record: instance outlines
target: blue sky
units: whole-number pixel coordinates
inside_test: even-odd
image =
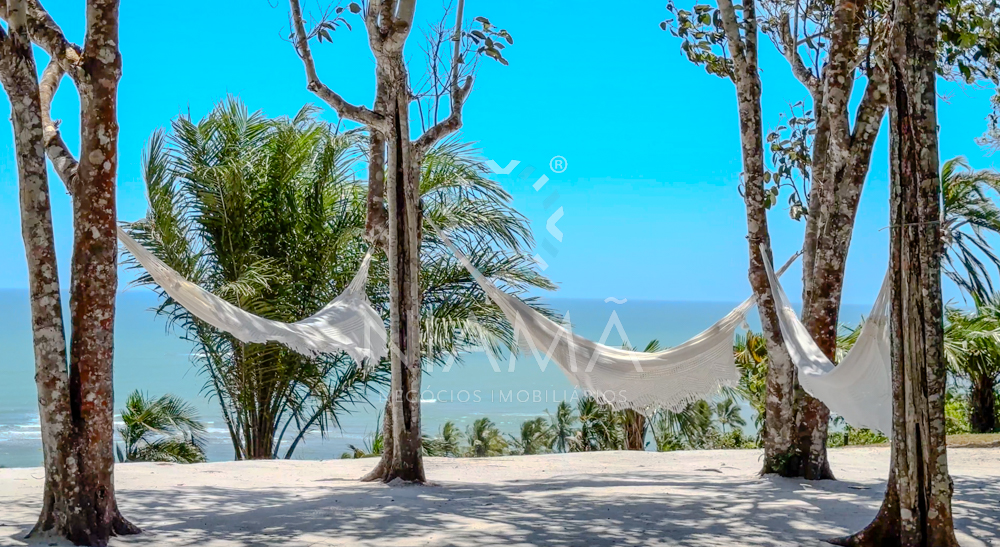
[[[467,2],[468,16],[484,15],[513,34],[516,43],[507,49],[508,67],[485,61],[465,111],[464,139],[478,141],[485,155],[504,167],[511,159],[522,162],[503,182],[515,197],[515,206],[531,218],[549,276],[560,284],[560,297],[736,301],[748,296],[744,206],[736,188],[741,167],[734,88],[730,82],[708,75],[683,59],[678,41],[657,27],[666,16],[663,0],[639,3],[610,17],[606,3],[552,1]],[[182,113],[200,117],[229,93],[271,116],[290,115],[315,98],[307,90],[301,64],[287,40],[287,5],[282,0],[200,1],[180,0],[173,2],[124,2],[121,45],[125,66],[120,92],[121,154],[119,188],[119,218],[132,221],[145,215],[145,197],[140,177],[140,154],[148,135]],[[883,131],[863,195],[848,267],[844,302],[866,304],[876,295],[887,262],[887,151]],[[972,140],[983,132],[991,91],[942,83],[939,89],[942,159],[965,154],[976,168],[993,167],[995,162]],[[371,104],[374,65],[360,21],[352,20],[354,31],[337,31],[332,44],[313,45],[322,79],[352,102]],[[0,138],[0,288],[24,288],[27,283],[17,204],[16,173],[10,124],[1,123]],[[773,128],[790,104],[808,97],[766,38],[760,42],[765,124]],[[57,178],[51,180],[63,284],[67,282],[72,237],[69,202]],[[800,248],[803,225],[790,220],[783,205],[770,214],[777,259],[781,260]],[[54,117],[62,119],[63,136],[74,149],[78,140],[78,100],[71,83],[65,80],[55,103]],[[83,42],[83,0],[48,0],[46,6],[73,41]],[[417,7],[420,21],[440,17],[441,3],[436,0],[423,0]],[[562,242],[545,231],[546,220],[561,206]],[[419,35],[407,45],[414,78],[420,76]],[[548,168],[553,156],[564,156],[569,167],[559,175]],[[784,281],[790,295],[800,291],[795,270]],[[543,173],[551,180],[537,193],[531,186]],[[9,103],[0,100],[0,119],[9,119]],[[955,287],[946,287],[946,298],[958,297]],[[328,107],[323,117],[336,119]]]

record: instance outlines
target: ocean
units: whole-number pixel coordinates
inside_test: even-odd
[[[575,402],[574,387],[551,361],[543,370],[533,358],[520,356],[511,364],[510,355],[495,361],[482,352],[465,354],[452,366],[425,370],[422,398],[424,433],[434,435],[447,420],[455,421],[463,431],[475,420],[487,415],[506,433],[516,434],[521,422],[554,411],[561,400]],[[196,406],[208,428],[207,455],[210,461],[233,460],[233,448],[216,402],[204,389],[205,380],[191,360],[192,346],[150,310],[157,302],[155,294],[145,290],[132,290],[119,294],[115,338],[115,399],[117,412],[130,392],[139,389],[155,397],[169,392]],[[0,290],[0,467],[28,467],[41,465],[42,459],[35,385],[28,291],[24,290]],[[632,346],[642,349],[653,338],[665,348],[683,342],[727,314],[738,303],[642,301],[608,302],[596,299],[548,299],[549,306],[563,313],[569,312],[576,333],[598,341],[610,326],[605,343],[617,347],[626,337]],[[377,417],[383,405],[377,400],[374,406],[360,403],[339,417],[340,429],[328,432],[324,439],[317,433],[309,434],[292,455],[296,459],[338,459],[350,444],[362,446],[377,428]],[[865,306],[844,305],[842,316],[853,320],[867,313]],[[754,422],[748,408],[742,404],[745,421]],[[750,312],[750,328],[757,328],[756,313]],[[622,332],[612,326],[612,316],[618,316]]]

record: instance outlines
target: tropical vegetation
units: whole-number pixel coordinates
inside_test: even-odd
[[[206,429],[192,406],[174,395],[166,394],[155,399],[137,389],[129,395],[121,415],[122,424],[117,431],[124,445],[115,446],[119,462],[155,462],[196,463],[206,461],[204,436]]]
[[[148,144],[142,163],[150,205],[147,217],[127,227],[132,236],[181,275],[216,295],[264,318],[292,322],[310,315],[336,297],[352,279],[365,252],[366,188],[357,177],[362,159],[358,133],[342,131],[315,118],[316,109],[305,107],[293,118],[268,119],[230,97],[199,122],[184,116],[173,121],[170,133],[155,132]],[[162,296],[157,313],[164,315],[194,344],[196,359],[206,378],[205,390],[219,403],[237,459],[289,458],[310,433],[326,434],[353,405],[367,402],[388,383],[387,363],[363,368],[343,354],[306,357],[275,343],[247,345],[199,320],[175,302],[143,271],[136,283],[151,286]],[[532,288],[553,289],[552,283],[540,274],[529,252],[533,243],[527,220],[510,206],[510,195],[488,178],[473,146],[447,139],[427,153],[421,184],[424,217],[448,232],[481,271],[516,293]],[[424,360],[440,364],[472,346],[495,350],[512,344],[512,330],[467,271],[447,249],[428,222],[421,251],[421,329]],[[388,320],[388,267],[383,254],[376,253],[366,287],[371,303]]]

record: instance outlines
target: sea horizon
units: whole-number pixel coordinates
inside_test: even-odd
[[[489,416],[505,434],[515,434],[521,422],[554,411],[560,401],[574,402],[580,395],[553,362],[542,368],[530,356],[518,355],[512,368],[509,354],[492,361],[486,353],[463,353],[451,368],[425,367],[421,396],[424,434],[435,436],[446,421],[454,421],[463,432],[476,419]],[[195,406],[207,428],[206,453],[209,461],[233,460],[234,451],[217,402],[203,388],[206,382],[192,359],[193,346],[181,338],[178,328],[168,328],[167,321],[149,309],[158,302],[156,294],[143,288],[119,292],[117,304],[114,371],[116,425],[120,425],[119,412],[128,394],[137,389],[156,397],[170,392]],[[562,315],[568,311],[576,333],[596,341],[608,330],[604,344],[618,347],[626,337],[632,346],[641,348],[654,338],[664,347],[674,346],[701,332],[736,306],[738,302],[643,300],[607,301],[598,298],[548,297],[544,301]],[[0,347],[4,348],[0,363],[0,427],[0,467],[36,467],[42,462],[27,289],[0,289]],[[355,404],[351,412],[338,416],[340,424],[322,438],[318,432],[311,432],[296,449],[293,459],[332,459],[349,450],[348,445],[363,446],[374,433],[383,402]],[[843,305],[842,316],[852,323],[868,312],[867,306]],[[759,329],[757,314],[752,311],[746,320],[751,329]],[[747,405],[741,402],[744,419],[751,425],[754,419]],[[616,315],[625,336],[610,323]]]

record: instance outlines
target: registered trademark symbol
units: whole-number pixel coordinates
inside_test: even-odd
[[[568,162],[564,157],[560,156],[554,156],[550,161],[549,165],[551,170],[555,173],[562,173],[566,171],[568,167]]]

